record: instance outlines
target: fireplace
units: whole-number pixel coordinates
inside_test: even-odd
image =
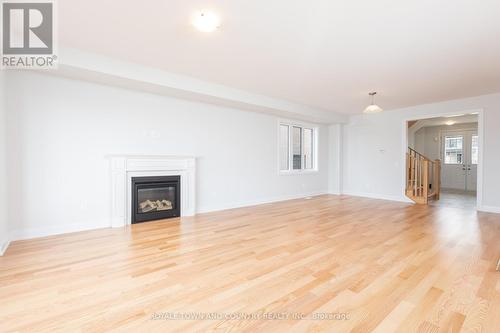
[[[181,205],[180,198],[180,184],[181,176],[159,176],[155,177],[132,177],[132,220],[132,224],[180,216],[180,209]]]

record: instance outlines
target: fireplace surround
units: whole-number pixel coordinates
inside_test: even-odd
[[[133,223],[132,208],[132,179],[143,177],[155,177],[176,176],[180,176],[180,193],[179,216],[195,216],[196,180],[196,157],[172,156],[146,156],[130,155],[120,156],[114,155],[107,157],[110,159],[111,183],[111,218],[110,225],[113,227],[121,227],[129,225]]]

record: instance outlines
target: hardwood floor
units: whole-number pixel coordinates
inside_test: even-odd
[[[500,215],[479,213],[454,208],[425,206],[343,196],[321,196],[308,200],[297,200],[199,215],[195,217],[146,223],[122,229],[106,229],[14,242],[0,260],[0,332],[273,332],[500,332],[500,272],[495,272],[500,250]],[[205,314],[212,317],[204,320],[172,320],[167,316],[183,316],[188,319]]]
[[[437,206],[443,206],[459,208],[463,208],[473,210],[477,207],[477,193],[470,191],[466,191],[447,189],[442,189],[440,195],[440,199],[436,201],[432,199],[429,204]]]

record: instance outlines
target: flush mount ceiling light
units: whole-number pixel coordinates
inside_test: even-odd
[[[381,112],[384,110],[378,106],[379,105],[374,104],[374,98],[377,93],[378,92],[370,92],[369,95],[371,98],[371,104],[367,107],[365,108],[364,113],[368,113],[368,114]]]
[[[453,121],[447,121],[445,124],[449,126],[451,126],[455,124],[455,122]]]
[[[218,16],[214,13],[210,11],[202,11],[200,12],[199,12],[194,15],[192,23],[199,31],[204,32],[212,32],[219,28],[220,24],[220,20]]]

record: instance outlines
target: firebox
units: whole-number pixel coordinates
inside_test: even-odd
[[[160,176],[156,177],[132,177],[132,224],[180,216],[180,176]]]

